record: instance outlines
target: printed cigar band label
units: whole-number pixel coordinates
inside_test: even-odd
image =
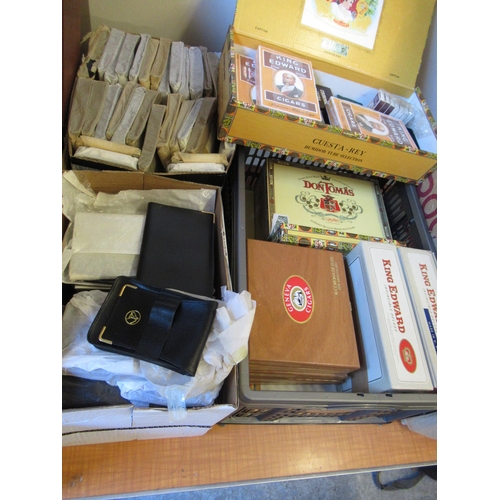
[[[313,112],[317,112],[317,107],[314,103],[280,94],[280,93],[268,91],[266,90],[264,94],[266,100],[273,102],[277,104],[282,104]]]

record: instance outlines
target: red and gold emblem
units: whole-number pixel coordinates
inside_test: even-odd
[[[298,323],[305,323],[311,318],[314,307],[314,301],[312,291],[307,282],[299,276],[295,275],[288,278],[285,282],[283,288],[283,304],[287,313],[292,320]]]
[[[404,338],[400,343],[399,348],[401,359],[406,370],[413,374],[417,368],[417,361],[414,349],[409,341]]]

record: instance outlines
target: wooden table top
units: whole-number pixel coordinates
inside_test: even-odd
[[[350,472],[424,465],[437,463],[437,441],[411,431],[398,421],[390,424],[307,424],[285,425],[281,424],[257,425],[236,424],[216,425],[203,436],[187,438],[173,438],[63,447],[62,452],[63,499],[130,493],[139,494],[149,491],[162,491],[180,488],[193,489],[209,485],[250,482],[265,479],[283,479],[300,476],[327,475]]]

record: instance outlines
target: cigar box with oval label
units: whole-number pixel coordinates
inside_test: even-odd
[[[263,383],[267,382],[304,384],[311,383],[339,383],[360,366],[350,300],[342,254],[337,252],[319,252],[313,249],[258,240],[247,239],[247,275],[248,289],[256,303],[256,311],[250,335],[248,357],[251,383]]]

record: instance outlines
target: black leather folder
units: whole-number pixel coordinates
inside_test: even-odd
[[[209,297],[214,297],[214,287],[215,251],[214,247],[215,235],[215,214],[150,202],[148,206],[137,272],[137,279],[146,284],[161,288],[169,288]]]
[[[218,304],[216,300],[193,297],[179,292],[148,286],[135,279],[122,276],[116,279],[87,334],[88,341],[99,349],[144,360],[164,367],[185,375],[194,376],[214,321]]]

